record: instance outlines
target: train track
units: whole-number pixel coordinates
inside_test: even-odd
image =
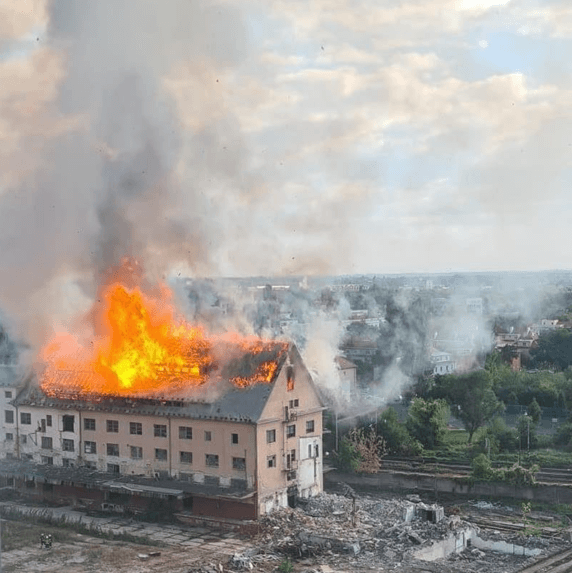
[[[566,550],[550,555],[538,560],[531,564],[519,569],[517,573],[572,573],[572,549],[566,549]]]
[[[382,464],[382,469],[412,473],[421,473],[430,475],[441,474],[451,474],[465,476],[471,473],[471,465],[451,462],[425,462],[413,459],[409,460],[405,459],[383,459]],[[547,483],[568,484],[572,484],[572,469],[562,468],[556,468],[544,467],[536,475],[537,481]],[[501,464],[493,464],[495,466],[500,468]]]

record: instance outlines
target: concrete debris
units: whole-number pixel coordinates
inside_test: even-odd
[[[416,563],[416,554],[437,544],[445,545],[453,538],[453,550],[439,561],[444,564],[451,562],[451,568],[444,566],[442,572],[457,570],[453,564],[460,560],[467,563],[466,572],[476,571],[495,560],[502,565],[502,571],[514,571],[513,564],[521,565],[529,557],[497,554],[492,550],[473,547],[468,543],[455,546],[455,539],[468,540],[467,530],[483,539],[491,538],[522,546],[540,548],[547,545],[546,540],[537,537],[525,538],[519,534],[485,532],[465,521],[457,514],[447,516],[442,506],[423,503],[417,495],[392,499],[357,494],[342,486],[343,495],[323,494],[300,502],[297,508],[286,508],[263,517],[260,522],[260,532],[256,541],[260,555],[246,559],[241,556],[233,556],[229,565],[232,569],[244,571],[257,565],[256,559],[273,557],[278,562],[287,558],[303,563],[317,557],[322,567],[332,565],[337,571],[343,562],[344,570],[376,569],[382,562],[386,570]],[[307,573],[312,573],[315,569],[308,569]]]

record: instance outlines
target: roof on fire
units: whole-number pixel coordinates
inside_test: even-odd
[[[186,398],[176,397],[154,398],[124,397],[110,397],[102,395],[84,396],[79,395],[74,398],[59,398],[46,395],[37,384],[29,384],[14,400],[15,405],[23,405],[71,410],[94,411],[103,410],[110,413],[123,414],[156,415],[170,417],[235,421],[249,423],[256,422],[260,417],[281,370],[288,357],[291,364],[303,366],[302,360],[296,347],[290,344],[287,352],[280,354],[278,367],[271,383],[258,383],[241,389],[227,382],[224,392],[209,402],[208,397],[200,399],[193,397]],[[205,397],[205,392],[200,393]]]

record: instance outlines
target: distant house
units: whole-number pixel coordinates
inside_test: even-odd
[[[433,375],[441,375],[450,374],[455,372],[457,365],[451,354],[444,352],[435,352],[431,354],[430,359],[433,366]]]
[[[355,396],[357,391],[357,367],[355,364],[343,357],[339,356],[335,358],[336,366],[339,374],[341,391],[343,397],[348,400]]]

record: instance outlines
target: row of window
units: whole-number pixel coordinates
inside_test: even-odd
[[[266,430],[266,439],[267,443],[272,443],[276,442],[276,429]],[[286,438],[296,437],[296,424],[286,426]],[[315,427],[314,420],[307,420],[306,423],[306,433],[314,433]]]

